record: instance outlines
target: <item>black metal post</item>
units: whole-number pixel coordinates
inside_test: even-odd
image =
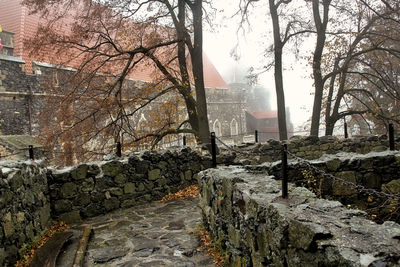
[[[123,156],[122,155],[122,150],[121,143],[119,142],[117,142],[117,148],[116,155],[119,157]]]
[[[255,130],[255,143],[258,143],[258,130]]]
[[[216,139],[215,132],[211,132],[211,145],[212,161],[212,166],[214,169],[217,165],[216,156]]]
[[[390,123],[389,126],[389,146],[391,151],[395,150],[394,134],[394,128],[392,123]]]
[[[183,136],[183,146],[186,146],[186,136]]]
[[[29,145],[29,159],[34,160],[34,155],[33,146],[31,145]]]
[[[282,146],[282,198],[288,198],[288,174],[287,157],[287,146],[288,145],[284,144]]]
[[[344,118],[344,136],[346,140],[348,137],[348,132],[346,120]]]

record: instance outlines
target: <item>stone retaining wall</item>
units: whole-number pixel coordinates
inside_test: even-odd
[[[358,136],[347,139],[340,139],[331,136],[315,137],[311,136],[307,137],[292,137],[288,142],[288,150],[295,155],[307,159],[316,159],[326,154],[335,154],[341,152],[350,152],[364,154],[371,152],[381,152],[389,149],[389,141],[385,135],[379,136],[372,135],[370,136]],[[281,159],[281,142],[272,139],[267,142],[259,144],[245,145],[239,146],[238,149],[254,155],[252,156],[245,156],[237,155],[236,162],[238,163],[253,164],[259,164],[265,162],[273,162]],[[397,138],[395,144],[396,149],[400,149],[400,138]],[[221,148],[225,148],[223,145]]]
[[[397,151],[387,151],[383,152],[373,152],[363,155],[351,153],[340,153],[333,155],[327,155],[315,160],[308,161],[311,165],[316,167],[327,174],[331,174],[338,178],[357,185],[360,185],[368,189],[372,189],[390,194],[400,194],[400,153]],[[288,169],[288,175],[289,181],[295,182],[302,181],[299,184],[307,185],[313,188],[314,192],[317,192],[319,196],[333,198],[340,201],[344,204],[351,204],[363,209],[368,209],[377,208],[385,202],[388,198],[380,198],[372,194],[366,194],[362,191],[357,190],[342,183],[338,180],[334,180],[315,171],[310,172],[310,168],[303,162],[293,160],[289,160]],[[259,170],[263,169],[267,173],[276,177],[281,178],[281,163],[275,163],[269,164],[267,163],[258,167],[248,167],[248,169]],[[400,222],[399,211],[391,218]]]
[[[178,151],[168,151],[161,154],[146,152],[140,156],[131,156],[120,161],[114,160],[104,162],[83,164],[70,168],[58,170],[50,170],[48,174],[48,180],[50,191],[50,196],[53,216],[67,222],[74,222],[84,218],[96,216],[120,208],[130,207],[136,204],[158,200],[170,192],[174,192],[196,182],[194,175],[209,165],[210,161],[203,161],[199,155],[187,148]]]
[[[88,163],[68,168],[60,169],[45,168],[29,162],[0,162],[0,266],[12,266],[17,260],[24,247],[42,235],[43,231],[49,226],[50,219],[67,221],[67,223],[78,222],[82,219],[103,214],[119,208],[131,207],[137,204],[158,200],[169,193],[173,193],[187,186],[197,182],[195,174],[211,165],[211,160],[207,157],[202,157],[197,153],[188,148],[161,153],[145,152],[138,156],[133,155],[125,158],[93,163]]]
[[[2,161],[0,164],[0,221],[1,225],[0,230],[0,266],[11,266],[19,257],[23,251],[25,244],[31,244],[34,240],[42,235],[44,230],[49,226],[50,220],[50,206],[46,173],[45,169],[32,162],[15,163]]]
[[[202,209],[204,223],[208,227],[218,244],[229,251],[231,266],[342,266],[400,266],[400,225],[389,221],[379,225],[366,219],[363,211],[348,209],[337,201],[330,201],[316,198],[313,193],[304,188],[290,186],[289,200],[281,199],[280,182],[264,174],[258,174],[250,173],[241,167],[225,167],[203,171],[199,175],[199,182],[201,190],[200,205]]]

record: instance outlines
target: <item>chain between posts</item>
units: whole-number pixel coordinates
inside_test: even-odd
[[[362,185],[358,185],[335,176],[324,171],[312,165],[309,161],[299,157],[295,155],[288,150],[285,144],[282,147],[282,157],[283,161],[282,164],[282,168],[283,169],[285,164],[283,155],[286,154],[290,156],[294,159],[301,163],[304,163],[307,168],[314,171],[319,174],[323,175],[323,176],[339,182],[344,185],[350,186],[360,192],[366,193],[370,195],[381,197],[392,200],[396,200],[400,198],[400,195],[390,194],[372,189],[371,188],[367,188]],[[234,149],[225,143],[217,137],[215,137],[220,143],[230,150],[239,154],[248,156],[255,155],[264,155],[261,153],[253,153],[245,152]],[[287,167],[285,173],[282,169],[282,196],[283,198],[287,197],[287,193],[285,191],[285,186],[287,186],[287,180],[286,183],[283,181],[287,179]]]
[[[355,184],[353,183],[328,173],[314,166],[308,161],[295,155],[288,150],[286,149],[286,153],[294,159],[301,163],[304,163],[308,169],[312,170],[319,174],[323,176],[339,182],[344,185],[350,186],[360,192],[366,193],[369,195],[373,195],[391,200],[396,200],[400,198],[400,195],[390,194],[372,189],[371,188],[367,188],[362,185]]]

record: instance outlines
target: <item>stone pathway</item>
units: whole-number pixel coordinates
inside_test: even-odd
[[[215,266],[210,258],[201,251],[198,238],[192,233],[201,221],[198,199],[189,198],[184,200],[174,200],[163,203],[155,202],[127,209],[115,211],[105,215],[92,218],[79,225],[73,226],[74,236],[57,261],[56,266],[63,267],[71,266],[83,228],[89,225],[93,227],[94,233],[90,240],[86,254],[84,266],[106,266],[129,267],[138,266],[142,267],[159,266],[189,267],[196,266]]]

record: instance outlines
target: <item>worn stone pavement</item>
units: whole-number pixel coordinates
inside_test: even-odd
[[[211,258],[207,257],[200,248],[198,237],[192,233],[201,222],[200,211],[198,204],[198,198],[189,198],[182,200],[174,200],[166,202],[154,202],[131,208],[118,210],[105,215],[92,218],[78,225],[72,225],[71,230],[75,233],[71,241],[60,254],[56,266],[63,267],[71,267],[79,240],[80,236],[84,227],[93,226],[94,233],[90,240],[86,254],[84,266],[106,266],[129,267],[138,266],[142,267],[159,266],[189,267],[196,266],[215,266]]]

